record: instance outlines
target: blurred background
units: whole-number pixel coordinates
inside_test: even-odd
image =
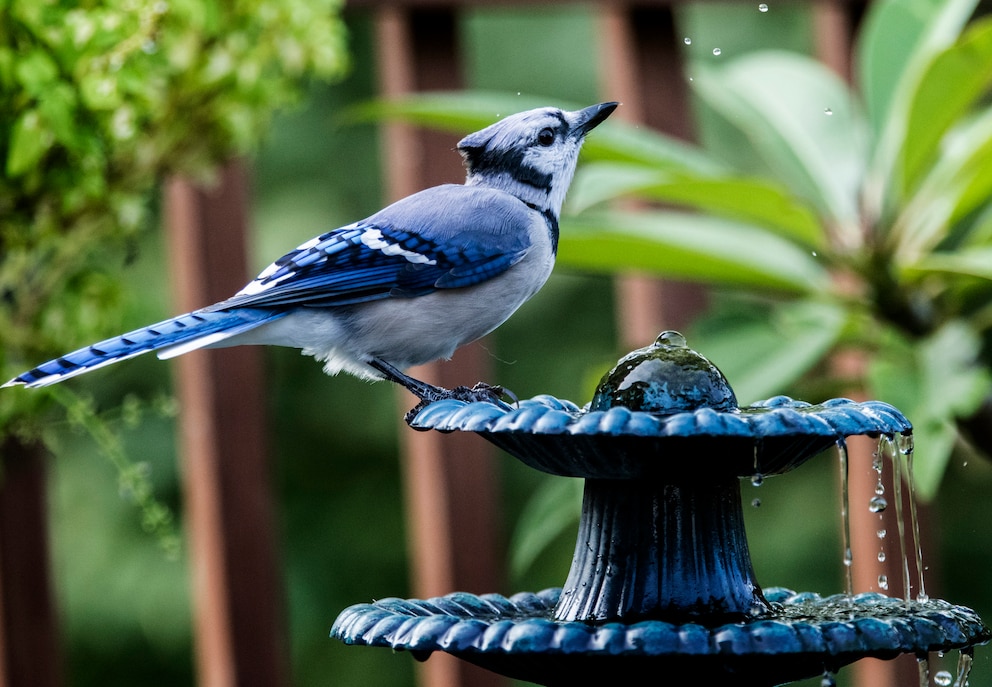
[[[39,431],[52,456],[46,465],[53,584],[66,685],[197,684],[189,544],[186,540],[178,420],[171,366],[148,355],[69,383],[115,436],[101,441],[61,410],[48,410]],[[403,485],[404,471],[418,468],[399,459],[411,431],[399,422],[411,402],[390,386],[323,376],[317,363],[293,350],[264,350],[265,401],[280,615],[284,619],[287,685],[415,685],[415,661],[380,650],[346,647],[326,636],[337,613],[351,604],[416,593],[410,571],[409,506]],[[388,145],[382,109],[371,119],[363,107],[381,94],[383,49],[373,1],[343,7],[348,65],[330,80],[303,75],[303,99],[278,111],[256,149],[243,159],[249,178],[249,274],[313,235],[371,214],[392,198],[387,182]],[[665,93],[631,94],[607,77],[603,44],[603,3],[464,3],[454,14],[464,85],[469,90],[503,93],[501,103],[589,104],[603,100],[665,99]],[[584,270],[581,250],[568,253],[569,223],[563,222],[563,261],[544,290],[480,346],[488,378],[524,398],[545,392],[583,404],[621,353],[652,340],[626,341],[615,273],[627,270],[611,263]],[[742,340],[741,327],[767,318],[777,288],[756,284],[757,298],[741,302],[741,284],[666,271],[663,264],[654,274],[710,283],[706,293],[673,285],[672,297],[699,305],[673,315],[691,345],[724,370],[736,388],[736,370],[762,369],[738,395],[743,404],[780,392],[811,401],[874,390],[849,381],[824,362],[827,347],[846,351],[862,330],[827,317],[816,328],[838,332],[828,343],[798,335],[793,327]],[[844,591],[837,462],[831,453],[792,474],[743,487],[753,561],[761,584],[830,594]],[[982,524],[990,504],[992,465],[963,433],[946,448],[946,463],[926,486],[924,554],[928,592],[992,617],[992,533]],[[570,563],[579,492],[497,455],[497,521],[493,530],[499,585],[493,592],[535,591],[563,584]],[[826,3],[787,2],[675,3],[674,34],[656,37],[671,42],[683,69],[682,86],[754,51],[779,50],[824,59],[815,18]],[[113,304],[118,313],[97,337],[162,319],[176,311],[165,266],[169,261],[157,193],[146,218],[127,240],[127,255],[103,268],[123,279]],[[691,138],[748,179],[769,172],[759,144],[710,98],[691,91],[689,123],[676,135]],[[970,282],[948,290],[967,303],[940,325],[981,310],[988,287]],[[784,376],[772,371],[784,345],[804,346],[816,349]],[[842,26],[853,35],[868,10],[861,4],[836,4]],[[151,492],[138,510],[121,474],[136,469]],[[970,685],[992,685],[992,661],[980,647]],[[889,400],[907,412],[932,402],[900,387]],[[447,123],[448,130],[471,130],[471,115],[492,101],[467,97],[464,122]],[[149,527],[148,512],[156,504],[170,508],[174,522]],[[978,375],[950,393],[980,397],[988,388]],[[596,244],[598,229],[579,220],[575,235]],[[980,228],[988,202],[984,196],[968,214]],[[831,101],[814,108],[845,116],[844,104]],[[895,378],[903,357],[883,357]],[[857,290],[845,296],[848,305],[872,297]],[[855,684],[849,668],[840,673],[839,684]],[[873,339],[869,354],[891,350]],[[832,257],[839,265],[850,254],[837,248]],[[7,358],[5,372],[27,362]],[[966,361],[982,369],[983,352]],[[430,122],[431,116],[390,113]],[[988,281],[979,268],[968,279]]]

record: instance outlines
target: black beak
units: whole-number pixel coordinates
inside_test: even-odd
[[[619,102],[606,102],[591,106],[575,112],[576,120],[574,131],[581,136],[585,136],[590,131],[606,119],[618,106]]]

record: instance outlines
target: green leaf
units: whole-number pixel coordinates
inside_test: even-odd
[[[512,95],[508,93],[480,91],[456,91],[452,92],[435,92],[371,101],[350,109],[341,117],[345,121],[358,121],[388,118],[397,119],[455,133],[468,133],[488,126],[503,116],[525,110],[549,105],[548,99],[527,95]],[[574,104],[554,103],[563,107],[574,107]]]
[[[583,481],[578,479],[556,479],[546,479],[529,499],[518,521],[511,546],[511,557],[510,566],[512,574],[517,577],[523,575],[533,564],[550,543],[576,526],[583,490]]]
[[[706,68],[693,81],[700,95],[729,122],[742,131],[779,181],[815,207],[820,215],[837,228],[859,239],[859,192],[866,165],[866,132],[862,116],[845,84],[834,74],[812,59],[790,53],[762,52],[736,59],[721,68]]]
[[[350,110],[345,116],[345,121],[352,120],[391,118],[460,134],[476,131],[493,123],[503,116],[525,110],[553,105],[570,110],[582,108],[589,104],[550,102],[547,98],[480,91],[458,91],[413,95],[391,100],[378,100]],[[693,146],[643,127],[639,127],[612,119],[597,129],[584,143],[583,151],[586,158],[635,162],[667,169],[673,169],[712,174],[724,168]]]
[[[21,115],[15,122],[12,128],[11,137],[6,163],[6,172],[8,176],[13,177],[21,176],[33,168],[42,158],[52,145],[53,137],[50,132],[43,126],[39,113],[35,110],[29,110]]]
[[[911,95],[916,89],[923,71],[937,53],[956,41],[977,4],[977,0],[885,0],[875,5],[860,36],[857,67],[860,78],[860,90],[867,103],[874,141],[864,200],[864,210],[870,221],[879,221],[882,227],[886,226],[891,215],[903,204],[900,161],[908,123]]]
[[[855,67],[869,119],[876,136],[880,134],[889,118],[900,89],[905,89],[916,82],[916,75],[927,55],[952,41],[977,6],[977,0],[881,0],[872,3],[857,42]]]
[[[992,81],[992,17],[973,24],[957,43],[943,51],[928,65],[910,102],[908,123],[903,145],[903,178],[904,192],[913,187],[925,171],[924,166],[933,161],[943,136],[976,102],[988,89]]]
[[[947,273],[975,277],[992,280],[992,246],[980,246],[952,252],[937,252],[927,256],[915,264],[907,268],[908,272],[918,274]]]
[[[929,170],[923,182],[901,210],[890,233],[890,239],[897,261],[905,265],[921,259],[955,229],[956,224],[992,200],[992,107],[979,116],[957,127],[945,136],[937,162]]]
[[[782,236],[816,249],[822,249],[826,242],[824,232],[813,212],[792,195],[769,180],[734,177],[705,177],[667,172],[644,166],[615,163],[593,162],[579,168],[569,194],[568,205],[572,212],[578,212],[590,206],[620,197],[633,196],[691,207],[712,214],[750,222],[764,227]]]
[[[705,354],[732,382],[738,401],[743,405],[775,395],[787,393],[791,385],[825,358],[843,332],[847,317],[843,307],[834,303],[805,300],[768,307],[746,308],[735,300],[703,316],[691,334],[692,340],[706,341]]]
[[[76,132],[78,124],[75,119],[76,107],[75,91],[68,84],[60,83],[51,88],[39,98],[38,107],[56,140],[67,146],[73,146],[78,136]]]
[[[58,78],[58,66],[52,58],[44,51],[40,49],[34,49],[19,57],[15,65],[15,73],[18,81],[27,92],[36,97],[42,95],[50,84]]]
[[[610,272],[630,270],[640,270],[665,276],[713,284],[742,286],[798,294],[825,290],[829,284],[828,274],[810,253],[779,237],[751,225],[710,217],[666,211],[625,212],[606,211],[563,220],[559,257],[560,264],[579,269]]]

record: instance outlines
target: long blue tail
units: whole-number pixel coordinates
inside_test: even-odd
[[[47,386],[89,371],[151,351],[165,349],[159,357],[169,357],[214,344],[283,316],[286,312],[258,309],[236,309],[228,311],[197,311],[172,318],[80,349],[45,363],[10,380],[1,387],[24,385],[30,388]]]

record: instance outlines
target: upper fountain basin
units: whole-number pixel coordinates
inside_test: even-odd
[[[741,408],[723,373],[701,355],[686,347],[684,338],[676,332],[663,332],[653,344],[624,356],[601,380],[592,402],[584,407],[545,394],[519,403],[516,407],[451,399],[434,402],[421,409],[409,423],[417,430],[474,431],[530,466],[554,475],[599,479],[629,479],[662,475],[669,478],[771,475],[785,472],[850,436],[910,435],[913,426],[897,408],[879,401],[856,402],[842,397],[816,405],[779,396]]]

